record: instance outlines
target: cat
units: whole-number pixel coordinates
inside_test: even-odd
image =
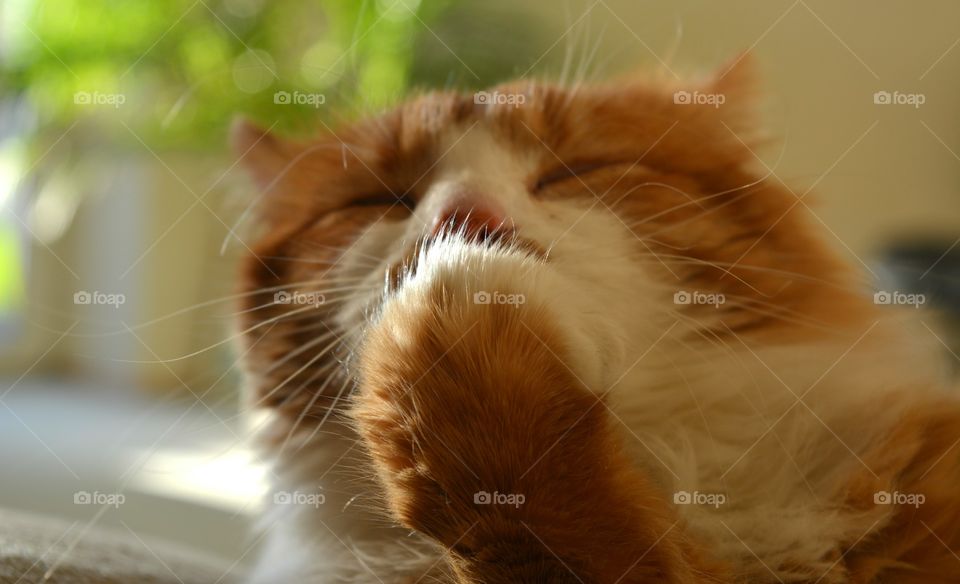
[[[936,345],[910,308],[878,304],[859,267],[841,256],[810,217],[806,201],[758,160],[756,67],[743,57],[714,74],[680,82],[642,75],[568,87],[523,79],[482,93],[424,92],[384,114],[324,131],[313,141],[286,140],[243,120],[233,127],[232,145],[260,191],[254,206],[259,239],[243,263],[241,316],[247,407],[264,415],[255,439],[271,466],[273,490],[261,523],[262,552],[251,577],[252,582],[446,582],[467,583],[960,582],[960,401],[949,385]]]

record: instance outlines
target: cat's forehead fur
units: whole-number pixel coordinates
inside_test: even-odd
[[[383,114],[319,132],[319,137],[305,142],[281,140],[249,124],[238,124],[233,131],[234,149],[266,192],[261,210],[262,217],[296,221],[309,204],[321,209],[325,201],[336,200],[343,191],[386,189],[394,193],[417,192],[450,154],[448,150],[466,129],[479,130],[506,154],[548,166],[575,163],[581,158],[635,161],[642,157],[645,164],[679,172],[709,172],[749,160],[752,156],[747,145],[753,140],[753,95],[751,65],[744,59],[734,68],[697,81],[676,82],[629,76],[613,82],[569,88],[538,82],[516,82],[491,89],[488,94],[512,96],[510,101],[478,104],[475,93],[431,92],[413,98]],[[721,93],[726,97],[722,109],[705,104],[675,103],[676,91]],[[472,156],[484,153],[480,149],[473,149]],[[298,196],[308,188],[310,197]],[[283,210],[295,210],[284,218]]]

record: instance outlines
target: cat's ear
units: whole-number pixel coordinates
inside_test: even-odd
[[[762,98],[759,81],[758,65],[751,52],[742,52],[719,67],[711,74],[701,81],[699,92],[720,103],[716,106],[716,115],[736,134],[752,135],[759,130],[759,105]]]
[[[239,165],[245,168],[260,190],[265,190],[274,182],[281,178],[284,168],[290,161],[293,155],[290,147],[268,130],[243,117],[237,117],[232,123],[229,140],[232,151],[237,160]]]
[[[237,118],[232,125],[230,133],[230,144],[238,165],[244,168],[253,181],[258,191],[256,208],[259,219],[270,225],[296,217],[303,217],[310,209],[315,198],[307,195],[318,189],[322,172],[312,154],[313,149],[304,144],[284,139],[244,118]]]

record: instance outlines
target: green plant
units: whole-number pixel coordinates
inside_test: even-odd
[[[214,141],[220,142],[229,119],[239,111],[289,132],[328,110],[385,105],[407,90],[417,36],[428,33],[426,23],[439,15],[447,0],[322,0],[318,2],[249,0],[157,0],[149,2],[117,2],[113,0],[7,0],[2,14],[5,60],[0,71],[0,86],[6,95],[18,94],[28,99],[40,116],[41,131],[60,132],[79,119],[94,118],[102,138],[129,138],[129,129],[153,147],[204,148]],[[276,108],[276,92],[322,95],[325,103],[336,105],[319,113],[316,99]]]

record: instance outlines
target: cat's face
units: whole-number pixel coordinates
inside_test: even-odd
[[[650,342],[672,321],[680,320],[679,335],[724,335],[732,329],[747,334],[791,334],[828,318],[813,280],[835,279],[836,264],[802,228],[797,198],[764,172],[751,172],[757,165],[746,143],[744,72],[736,69],[702,83],[685,85],[630,80],[596,87],[571,89],[526,82],[505,85],[487,94],[501,96],[478,101],[473,94],[427,94],[373,119],[326,132],[313,143],[287,143],[244,124],[235,132],[235,145],[264,191],[256,209],[264,233],[247,261],[243,283],[247,292],[241,325],[247,332],[248,366],[264,404],[302,416],[321,416],[349,390],[348,360],[385,295],[403,285],[405,273],[418,268],[417,255],[449,237],[465,237],[495,253],[501,246],[518,246],[545,263],[553,279],[556,311],[574,331],[602,350],[573,357],[586,382],[605,385],[637,347]],[[477,302],[522,301],[509,290],[482,290]]]

